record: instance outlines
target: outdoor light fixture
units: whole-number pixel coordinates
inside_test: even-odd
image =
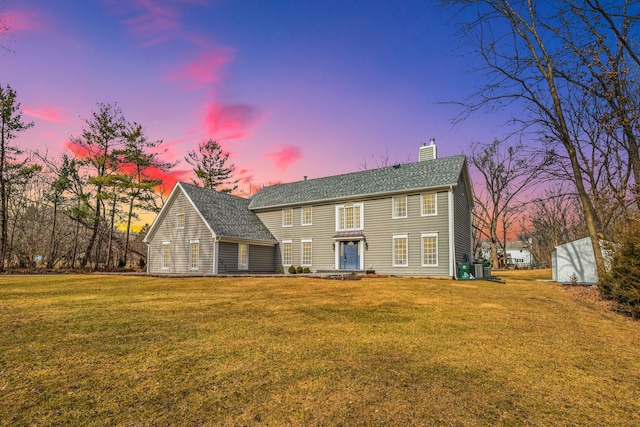
[[[365,246],[365,249],[368,250],[368,242],[366,241],[364,242]]]
[[[332,243],[332,248],[335,252],[335,243],[336,242]]]

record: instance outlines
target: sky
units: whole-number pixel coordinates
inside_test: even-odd
[[[68,147],[70,137],[81,135],[84,124],[100,103],[117,103],[128,121],[142,123],[149,139],[163,141],[165,161],[181,161],[165,179],[169,189],[176,180],[189,181],[193,174],[184,157],[200,143],[212,138],[228,151],[242,192],[250,193],[253,186],[352,172],[380,165],[385,157],[390,162],[417,161],[419,145],[435,137],[439,157],[464,153],[472,142],[489,142],[504,133],[501,119],[483,114],[453,126],[452,121],[460,110],[450,102],[463,100],[481,85],[468,49],[456,35],[456,20],[435,1],[423,0],[289,0],[57,0],[0,0],[0,14],[11,30],[0,42],[0,85],[10,85],[17,93],[25,119],[36,125],[18,137],[18,146],[57,155]]]

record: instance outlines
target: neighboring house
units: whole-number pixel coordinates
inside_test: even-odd
[[[533,261],[530,250],[530,246],[528,243],[521,241],[507,241],[505,245],[506,261],[502,255],[503,251],[501,247],[498,247],[498,255],[500,259],[500,264],[498,268],[529,268],[533,266]],[[478,250],[479,258],[491,261],[491,245],[489,241],[484,241],[480,243]]]
[[[587,237],[556,246],[552,253],[552,280],[562,284],[573,284],[594,285],[598,283],[598,275],[595,262],[595,258],[590,238]],[[607,252],[604,249],[602,252],[606,262],[609,258]]]
[[[528,243],[521,241],[510,241],[505,243],[506,259],[506,266],[509,267],[524,268],[528,268],[532,267],[533,262],[530,251]]]
[[[472,194],[466,159],[463,155],[436,159],[436,147],[433,143],[420,147],[420,162],[296,182],[266,187],[248,200],[178,182],[145,239],[149,246],[148,271],[152,273],[189,273],[220,274],[239,271],[260,272],[286,270],[291,266],[307,267],[312,271],[374,271],[380,274],[435,276],[456,276],[456,262],[471,262],[472,244],[471,220]],[[198,254],[197,271],[193,266],[195,256],[192,242],[196,242]]]

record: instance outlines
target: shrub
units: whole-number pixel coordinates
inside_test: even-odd
[[[302,266],[298,266],[296,270],[296,271],[298,274],[302,274],[304,271],[303,267]]]
[[[291,274],[296,274],[296,269],[293,265],[288,268],[288,272]]]
[[[636,225],[629,228],[617,244],[612,246],[611,268],[599,282],[599,288],[601,293],[604,298],[612,300],[618,303],[621,309],[627,312],[635,318],[640,318],[640,281],[637,280],[640,275],[640,230]]]
[[[307,267],[306,266],[303,270],[303,273],[310,273],[310,269]]]
[[[280,267],[276,269],[276,274],[282,274],[284,273],[284,269],[281,267]]]

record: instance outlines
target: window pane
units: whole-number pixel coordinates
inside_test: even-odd
[[[185,212],[183,208],[179,208],[176,215],[176,228],[184,228],[185,222]]]
[[[337,228],[339,230],[356,230],[362,228],[362,205],[353,205],[349,206],[342,206],[338,207]]]
[[[291,209],[286,209],[284,210],[283,211],[283,226],[292,226],[293,224],[293,210]]]
[[[302,210],[302,225],[311,225],[312,223],[312,208],[310,207],[304,207]]]
[[[248,249],[246,244],[239,244],[238,247],[238,267],[240,270],[244,270],[248,269]]]
[[[196,269],[198,268],[199,258],[199,243],[191,243],[191,267],[192,269]]]
[[[305,266],[310,266],[312,263],[312,243],[310,242],[303,242],[302,245],[302,260],[301,264]]]
[[[432,215],[436,214],[436,196],[435,192],[430,194],[422,194],[422,215]]]
[[[407,238],[403,237],[394,238],[394,265],[407,265]]]
[[[400,197],[398,198],[393,198],[393,205],[394,209],[393,213],[393,217],[406,217],[407,215],[406,197]]]
[[[163,244],[163,249],[162,268],[169,268],[170,266],[170,245],[166,244],[164,246]]]
[[[291,265],[292,263],[292,244],[289,242],[285,242],[282,244],[283,260],[283,265]]]
[[[423,265],[437,265],[437,236],[423,236]]]
[[[346,225],[345,227],[346,229],[350,229],[354,228],[354,208],[352,207],[348,207],[346,208],[345,209]]]

